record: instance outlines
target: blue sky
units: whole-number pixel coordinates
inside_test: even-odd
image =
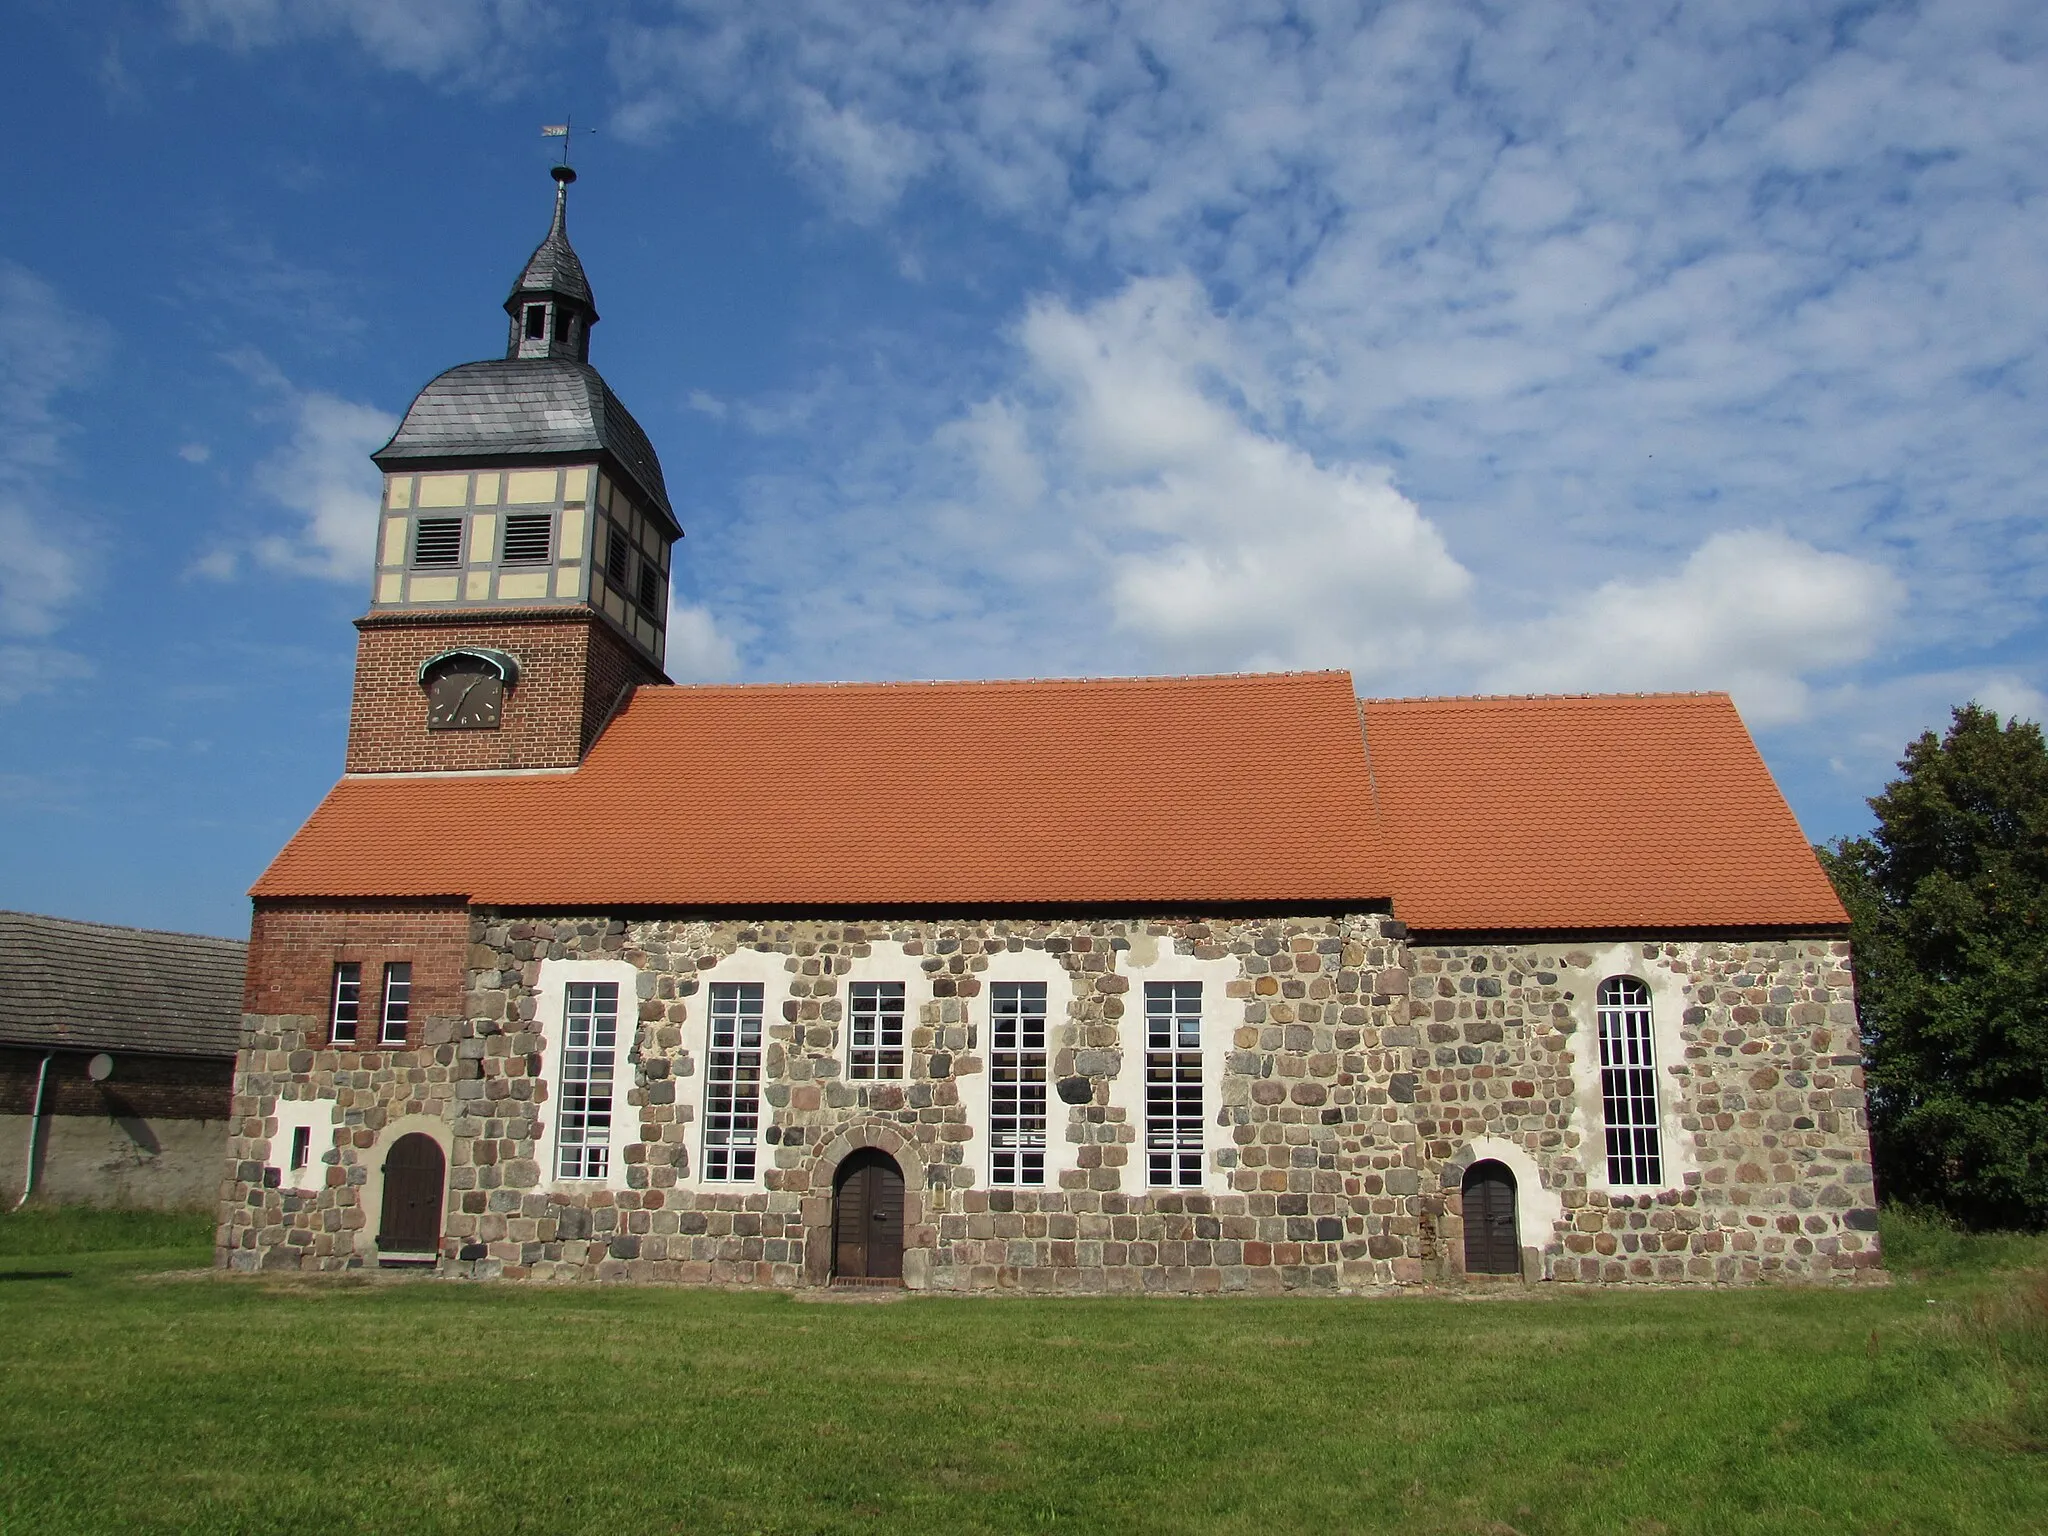
[[[94,8],[21,0],[0,58],[16,139],[0,267],[0,906],[220,933],[246,930],[245,888],[337,773],[374,510],[373,450],[429,376],[502,347],[501,301],[549,213],[547,121],[585,123],[570,227],[603,311],[592,357],[654,437],[683,523],[670,668],[680,679],[876,678],[1349,667],[1366,694],[1729,688],[1813,837],[1856,831],[1906,740],[1968,697],[2038,720],[2044,709],[2044,333],[2048,319],[2048,13],[2030,4],[1392,5],[842,0],[570,6],[541,0],[133,0]]]

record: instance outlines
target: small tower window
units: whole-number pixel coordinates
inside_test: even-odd
[[[525,307],[524,324],[526,338],[530,340],[544,340],[546,335],[547,306],[543,304],[530,304]]]
[[[613,583],[623,589],[628,581],[630,546],[625,529],[612,525],[607,541],[606,570]]]
[[[459,564],[461,556],[462,518],[420,518],[415,527],[413,563],[417,566],[453,566]]]
[[[662,584],[660,573],[651,562],[644,562],[640,570],[639,597],[640,606],[651,616],[658,615],[661,606]]]
[[[510,514],[506,519],[502,560],[507,564],[527,564],[546,563],[551,557],[552,513]]]

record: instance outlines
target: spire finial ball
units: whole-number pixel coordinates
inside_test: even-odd
[[[573,168],[564,164],[559,164],[550,168],[550,174],[552,178],[566,186],[577,179],[577,174]]]

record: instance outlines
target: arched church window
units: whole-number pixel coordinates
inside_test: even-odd
[[[1650,993],[1645,983],[1634,977],[1612,977],[1599,984],[1596,1002],[1608,1183],[1619,1186],[1662,1184],[1663,1177]]]

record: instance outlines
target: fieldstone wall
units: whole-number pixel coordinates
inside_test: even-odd
[[[374,1263],[381,1155],[400,1128],[435,1134],[450,1162],[441,1268],[484,1276],[797,1286],[829,1280],[832,1173],[854,1147],[883,1147],[907,1176],[905,1280],[912,1288],[1097,1292],[1332,1292],[1455,1280],[1462,1274],[1461,1175],[1480,1156],[1508,1160],[1522,1186],[1521,1240],[1529,1279],[1714,1282],[1851,1276],[1877,1264],[1845,944],[1429,947],[1413,946],[1387,916],[878,923],[633,921],[478,912],[471,914],[466,1018],[430,1018],[406,1051],[330,1048],[321,1018],[253,1015],[238,1078],[218,1255],[231,1268],[346,1269]],[[545,964],[603,960],[630,965],[638,1027],[622,1031],[617,1177],[601,1188],[549,1177]],[[1050,1109],[1057,1176],[1044,1188],[990,1188],[975,1105],[985,1090],[985,980],[1021,954],[1061,979],[1049,997]],[[1613,964],[1653,982],[1680,1047],[1663,1064],[1672,1178],[1650,1195],[1605,1187],[1591,994]],[[1144,1184],[1142,982],[1197,963],[1225,980],[1204,1016],[1215,1041],[1204,1186],[1154,1191]],[[763,1174],[754,1186],[706,1185],[696,1165],[707,981],[734,955],[781,978],[764,1040]],[[847,974],[881,953],[921,981],[902,1082],[849,1082],[844,1039]],[[280,1174],[278,1099],[332,1099],[335,1149],[297,1182]]]

